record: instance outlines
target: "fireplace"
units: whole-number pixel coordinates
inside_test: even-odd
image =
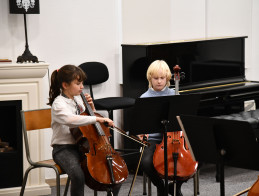
[[[26,110],[46,108],[46,99],[44,102],[44,85],[48,87],[48,79],[46,75],[49,64],[40,62],[42,63],[9,63],[0,63],[0,121],[1,125],[0,132],[0,136],[2,144],[7,147],[4,149],[0,147],[0,159],[0,174],[1,178],[0,183],[0,196],[10,196],[19,195],[23,178],[24,172],[28,167],[29,165],[27,161],[23,141],[20,114],[21,109]],[[48,184],[45,183],[45,173],[44,169],[38,169],[30,173],[26,186],[25,193],[27,195],[46,195],[50,194],[51,190]],[[32,159],[36,161],[41,159],[44,155],[44,136],[39,133],[31,132],[33,133],[29,133],[29,144],[34,146],[31,155]]]
[[[23,173],[23,154],[22,137],[22,133],[20,115],[20,111],[22,108],[22,104],[20,99],[15,101],[0,101],[0,122],[1,126],[0,137],[0,177],[1,175],[0,184],[0,188],[4,188],[17,187],[22,185]],[[9,177],[14,175],[14,178]]]

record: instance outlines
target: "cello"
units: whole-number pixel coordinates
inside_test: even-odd
[[[127,166],[125,162],[118,152],[114,150],[109,141],[109,137],[111,136],[109,128],[106,125],[95,122],[97,123],[84,126],[77,128],[70,129],[71,133],[75,139],[80,148],[80,150],[83,154],[81,164],[85,177],[85,184],[90,188],[96,191],[106,191],[111,194],[113,188],[117,185],[121,184],[127,179],[128,175],[128,171]],[[92,108],[87,101],[83,93],[80,93],[81,96],[86,107],[86,111],[80,115],[102,116],[98,114],[93,112]]]
[[[259,175],[257,181],[253,184],[248,193],[248,196],[258,196],[259,194]]]
[[[165,178],[165,165],[164,160],[165,143],[167,143],[167,155],[168,175],[168,179],[173,181],[174,185],[174,194],[178,196],[178,195],[182,195],[180,189],[181,185],[194,175],[197,170],[198,162],[194,161],[192,157],[186,142],[185,143],[185,138],[182,131],[177,131],[175,132],[167,132],[167,138],[162,138],[164,140],[159,144],[157,144],[156,149],[153,156],[153,162],[154,166],[160,177]],[[180,68],[177,64],[174,68],[175,91],[175,95],[179,95],[179,89],[180,73],[179,75]],[[168,141],[164,142],[165,139]]]
[[[239,196],[244,194],[248,192],[247,196],[258,196],[259,194],[259,175],[255,183],[250,187],[232,196]]]

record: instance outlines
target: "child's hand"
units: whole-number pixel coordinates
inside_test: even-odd
[[[148,134],[140,134],[142,135],[137,135],[141,141],[146,141],[148,138]]]
[[[93,101],[92,97],[87,93],[84,94],[87,101],[91,107],[93,111],[96,111]]]
[[[106,125],[106,126],[113,127],[115,126],[113,121],[112,120],[108,118],[96,117],[96,121],[102,123]]]

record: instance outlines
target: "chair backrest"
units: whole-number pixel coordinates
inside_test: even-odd
[[[28,111],[21,110],[21,114],[22,126],[24,138],[26,152],[26,156],[29,163],[32,163],[32,161],[30,157],[29,143],[28,142],[27,131],[38,130],[49,128],[51,128],[51,110],[49,107],[48,109],[30,110],[26,110]]]
[[[109,76],[109,74],[107,66],[105,64],[98,62],[86,62],[79,65],[79,67],[86,73],[87,77],[87,78],[83,84],[90,85],[100,84],[108,80]]]
[[[104,64],[100,62],[86,62],[79,65],[79,66],[86,74],[87,78],[84,82],[84,84],[89,86],[90,90],[90,91],[92,98],[94,98],[92,89],[92,85],[99,84],[100,84],[108,80],[109,76],[109,72],[107,66]]]

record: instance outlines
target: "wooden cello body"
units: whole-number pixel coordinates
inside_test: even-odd
[[[193,160],[184,138],[183,133],[182,131],[178,131],[176,132],[171,132],[167,133],[167,148],[168,170],[168,179],[173,180],[181,181],[185,181],[192,177],[195,173],[197,169],[198,165],[198,163],[197,162]],[[153,158],[153,162],[154,166],[161,177],[164,178],[165,174],[164,161],[164,138],[161,143],[156,146],[156,149]],[[177,153],[177,160],[174,160],[174,153]],[[175,177],[175,163],[176,165],[176,173],[177,175]]]
[[[162,142],[156,146],[156,149],[153,156],[153,163],[155,168],[160,176],[163,177],[165,176],[165,166],[164,151],[165,147],[164,145],[164,141],[167,140],[167,157],[168,175],[168,179],[175,181],[173,182],[180,181],[186,181],[194,175],[197,170],[198,162],[194,161],[189,150],[182,131],[177,131],[175,132],[171,132],[167,133],[167,138],[163,138]],[[175,96],[179,95],[179,86],[180,76],[179,72],[180,68],[177,64],[174,68],[175,91]]]
[[[81,162],[81,165],[85,175],[85,182],[87,186],[94,190],[99,191],[111,191],[113,187],[124,182],[128,176],[128,171],[127,166],[125,162],[118,152],[114,150],[109,141],[110,131],[108,127],[104,125],[99,123],[89,125],[73,129],[71,129],[71,132],[84,155]],[[92,115],[100,116],[99,114],[93,113],[90,106],[85,99],[84,95],[81,94],[82,99],[83,99],[86,106],[86,112],[80,115]]]
[[[249,191],[247,196],[258,196],[259,194],[259,175],[257,181],[253,184]]]

